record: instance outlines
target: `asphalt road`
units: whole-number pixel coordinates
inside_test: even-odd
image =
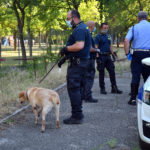
[[[69,116],[70,116],[70,104],[67,92],[66,87],[65,87],[59,91],[60,96],[61,100],[60,117],[61,128],[59,129],[56,128],[54,111],[50,112],[47,117],[46,130],[45,134],[40,132],[41,122],[37,127],[34,123],[34,117],[32,112],[31,107],[15,116],[8,122],[10,125],[5,124],[1,125],[0,138],[0,150],[113,150],[139,150],[138,139],[137,123],[136,114],[136,106],[129,106],[127,103],[129,96],[128,94],[130,90],[130,74],[123,74],[121,78],[119,75],[117,79],[118,87],[123,90],[123,94],[119,95],[111,94],[110,92],[111,88],[109,78],[105,78],[106,84],[106,89],[108,93],[107,95],[101,95],[99,90],[98,79],[95,79],[93,90],[93,96],[99,100],[98,104],[87,103],[83,103],[83,109],[85,117],[83,125],[64,125],[62,120]]]

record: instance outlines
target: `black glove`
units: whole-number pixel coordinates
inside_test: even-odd
[[[117,54],[118,53],[114,52],[113,53],[116,58],[118,58]]]
[[[62,58],[58,63],[58,67],[61,68],[62,64],[64,64],[66,60],[66,57]]]
[[[67,55],[68,52],[67,47],[63,47],[65,48],[62,48],[59,54],[61,55],[59,56],[63,56]]]
[[[113,52],[112,57],[112,61],[115,62],[116,60],[117,57],[118,59],[117,53],[115,52]]]
[[[112,61],[115,62],[116,60],[116,58],[113,54],[112,56]]]
[[[97,48],[95,49],[96,53],[100,53],[100,49]]]

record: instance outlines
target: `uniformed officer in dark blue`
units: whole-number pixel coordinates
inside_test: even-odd
[[[60,56],[66,55],[69,59],[70,62],[68,67],[67,74],[67,88],[70,99],[72,109],[72,113],[71,117],[68,118],[63,121],[66,124],[81,124],[83,121],[84,116],[83,115],[82,108],[81,89],[82,84],[83,84],[85,72],[86,72],[88,60],[90,56],[89,53],[90,53],[91,43],[91,36],[88,28],[86,24],[83,24],[85,23],[81,21],[79,12],[76,10],[71,10],[73,11],[69,11],[67,15],[67,23],[70,28],[71,26],[73,30],[67,42],[66,47],[63,48],[60,53],[62,55]]]
[[[86,23],[90,31],[91,35],[92,42],[92,46],[90,50],[90,58],[88,62],[87,70],[85,76],[85,84],[83,85],[83,89],[82,93],[83,91],[82,99],[84,99],[86,103],[87,102],[94,103],[98,102],[98,100],[93,98],[92,95],[92,89],[94,81],[95,73],[95,63],[96,53],[99,52],[98,49],[95,49],[95,45],[94,40],[92,36],[92,33],[95,32],[96,29],[95,24],[93,21],[89,21]]]
[[[95,47],[99,49],[100,49],[100,54],[98,55],[97,62],[97,68],[99,72],[99,85],[101,90],[101,94],[107,94],[106,90],[105,89],[104,75],[105,67],[109,73],[111,84],[112,90],[111,88],[111,93],[115,93],[120,94],[123,92],[121,91],[117,88],[115,74],[115,67],[111,58],[110,54],[114,55],[114,53],[112,49],[111,43],[111,39],[109,35],[107,34],[108,30],[108,25],[107,23],[103,23],[101,24],[100,33],[98,33],[95,39]]]
[[[139,23],[131,27],[128,32],[125,38],[124,44],[124,48],[126,56],[127,56],[128,60],[131,60],[131,71],[132,75],[131,88],[131,96],[129,102],[128,100],[128,104],[132,105],[136,105],[136,97],[138,93],[139,84],[140,82],[140,78],[141,74],[142,74],[144,81],[144,83],[150,74],[150,68],[146,66],[142,65],[141,60],[145,58],[150,57],[150,23],[146,20],[148,19],[148,15],[147,12],[143,11],[141,11],[140,13],[139,11],[137,18]],[[129,44],[131,40],[132,42],[132,48],[130,52],[129,51]]]

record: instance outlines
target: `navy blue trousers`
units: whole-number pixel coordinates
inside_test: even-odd
[[[83,59],[85,60],[80,60],[80,63],[79,64],[75,64],[71,62],[68,67],[67,72],[67,88],[70,99],[72,110],[72,117],[78,119],[82,119],[84,117],[82,111],[82,107],[81,90],[82,85],[83,87],[85,77],[84,77],[86,72],[88,61],[88,59]]]
[[[84,83],[83,87],[81,93],[82,91],[82,99],[88,100],[92,99],[92,89],[94,81],[95,73],[95,60],[96,59],[93,58],[89,59],[86,72],[85,74]]]
[[[104,89],[105,87],[104,77],[105,75],[105,68],[106,68],[109,74],[112,87],[114,85],[116,85],[115,71],[115,67],[113,61],[112,63],[111,56],[109,55],[101,55],[99,56],[101,57],[97,58],[97,69],[99,72],[99,85],[101,89]]]
[[[143,77],[144,81],[144,83],[150,74],[150,67],[142,64],[141,61],[141,60],[145,58],[150,57],[150,52],[140,52],[136,51],[132,56],[131,67],[132,79],[131,84],[138,84],[139,86],[141,74]]]

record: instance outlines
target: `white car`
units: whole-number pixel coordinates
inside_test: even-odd
[[[140,90],[138,95],[137,104],[137,115],[138,125],[139,137],[140,145],[142,149],[143,150],[150,150],[150,75],[148,78],[141,89]],[[143,59],[142,62],[143,64],[149,66],[150,68],[150,57]]]

